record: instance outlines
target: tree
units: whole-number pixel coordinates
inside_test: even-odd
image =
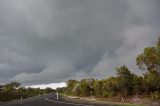
[[[80,83],[76,83],[73,89],[72,88],[72,93],[78,96],[81,94],[81,88]]]
[[[55,91],[51,88],[49,87],[48,87],[45,89],[45,93],[50,93]]]
[[[133,82],[133,76],[134,76],[126,66],[124,65],[125,66],[121,66],[115,70],[117,70],[118,80],[119,78],[118,83],[118,89],[120,89],[121,93],[123,90],[123,93],[125,96],[132,95],[133,89],[134,89]]]
[[[3,85],[0,85],[0,92],[3,88]]]
[[[15,89],[19,87],[20,87],[21,84],[17,82],[11,82],[9,85],[11,86]]]
[[[133,87],[134,85],[133,94],[136,95],[142,95],[143,94],[145,90],[143,78],[142,76],[138,76],[134,74],[133,77]]]
[[[72,94],[72,91],[75,86],[78,82],[77,80],[68,80],[67,83],[67,94]]]
[[[146,92],[149,92],[160,91],[160,37],[157,42],[156,46],[153,47],[149,47],[145,48],[143,52],[137,56],[136,61],[136,62],[140,69],[148,71],[148,72],[144,74],[144,80],[143,78],[145,89],[146,87]]]
[[[117,77],[111,77],[102,81],[103,85],[102,90],[102,96],[104,97],[113,96],[117,95],[118,90],[119,92],[118,86],[118,82],[119,78]]]
[[[153,70],[151,71],[150,71],[145,74],[144,75],[144,82],[147,92],[149,92],[160,91],[160,76],[158,72],[154,70]]]
[[[159,39],[156,46],[154,47],[148,47],[144,49],[143,53],[139,54],[136,59],[136,62],[140,69],[141,69],[145,70],[150,71],[154,70],[159,72],[160,70],[160,37]]]
[[[102,89],[103,85],[102,80],[95,80],[93,87],[94,88],[94,92],[95,96],[99,96],[98,97],[102,96]]]
[[[84,79],[80,81],[81,91],[81,96],[89,96],[93,95],[93,88],[94,80],[92,79]]]

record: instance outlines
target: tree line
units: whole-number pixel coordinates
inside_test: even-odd
[[[17,82],[12,82],[8,84],[0,85],[0,101],[8,101],[18,99],[24,98],[22,99],[30,97],[37,96],[49,93],[56,91],[50,88],[42,89],[38,88],[34,88],[28,87],[29,88],[24,87],[21,87],[21,84]]]
[[[108,78],[99,80],[97,79],[92,79],[72,80],[68,80],[67,85],[67,87],[57,89],[58,92],[64,93],[68,95],[85,96],[90,96],[101,97],[105,98],[110,97],[120,96],[122,97],[135,96],[135,95],[143,97],[160,98],[160,37],[156,45],[153,47],[148,47],[144,48],[143,52],[136,57],[136,63],[139,68],[140,69],[144,71],[143,74],[144,75],[137,75],[131,72],[131,71],[127,66],[123,65],[117,68],[116,69],[116,76],[112,76]]]

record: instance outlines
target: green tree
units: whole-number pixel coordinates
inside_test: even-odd
[[[142,95],[144,92],[146,88],[145,89],[144,84],[143,77],[142,76],[138,76],[134,74],[133,77],[133,87],[134,85],[133,94],[136,95]]]
[[[118,85],[119,81],[118,83],[119,78],[117,77],[110,77],[110,78],[103,80],[102,84],[103,82],[102,93],[103,98],[104,97],[115,96],[119,90],[118,89]]]
[[[143,52],[137,56],[136,61],[136,62],[140,69],[145,70],[148,72],[144,74],[144,79],[143,79],[145,90],[148,94],[148,92],[160,91],[160,37],[157,42],[156,46],[152,47],[149,47],[145,48]]]
[[[75,95],[79,96],[81,93],[81,88],[80,83],[76,83],[73,89],[72,88],[72,93]]]
[[[78,82],[77,80],[68,80],[67,83],[67,94],[72,94],[73,93],[72,90],[73,90],[75,86]]]
[[[52,89],[53,88],[48,87],[45,89],[45,93],[50,93],[56,91]],[[40,90],[39,88],[38,91]]]
[[[150,71],[145,74],[144,75],[144,82],[147,93],[148,92],[160,91],[160,76],[158,72],[154,70],[153,70],[151,71]]]
[[[154,47],[148,47],[144,49],[143,53],[139,54],[136,59],[136,62],[140,69],[141,69],[145,70],[150,71],[154,70],[159,72],[160,70],[160,37],[159,39],[156,46]]]
[[[99,97],[102,96],[102,91],[103,85],[102,80],[95,80],[93,87],[94,89],[94,95]]]
[[[132,74],[128,68],[124,65],[125,66],[122,66],[116,69],[117,70],[118,80],[119,78],[118,83],[118,89],[120,89],[121,93],[123,91],[124,96],[132,95],[132,94],[134,87],[133,82],[133,78],[134,74]]]
[[[3,87],[3,85],[0,85],[0,91],[2,91]]]
[[[80,81],[81,91],[81,96],[91,96],[93,93],[93,83],[94,85],[93,79],[84,79]]]
[[[20,87],[21,84],[17,82],[11,82],[9,85],[11,86],[15,89],[19,87]]]

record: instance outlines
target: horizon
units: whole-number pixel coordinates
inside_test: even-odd
[[[33,88],[37,88],[44,89],[48,88],[48,87],[56,90],[58,88],[66,87],[66,83],[64,82],[60,82],[62,83],[54,83],[44,84],[36,85],[24,86],[27,88],[29,87]]]

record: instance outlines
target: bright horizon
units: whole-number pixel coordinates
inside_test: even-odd
[[[62,83],[53,83],[45,84],[33,85],[27,86],[25,87],[37,88],[44,89],[48,87],[54,89],[59,88],[66,87],[66,83],[64,82],[60,82]]]

